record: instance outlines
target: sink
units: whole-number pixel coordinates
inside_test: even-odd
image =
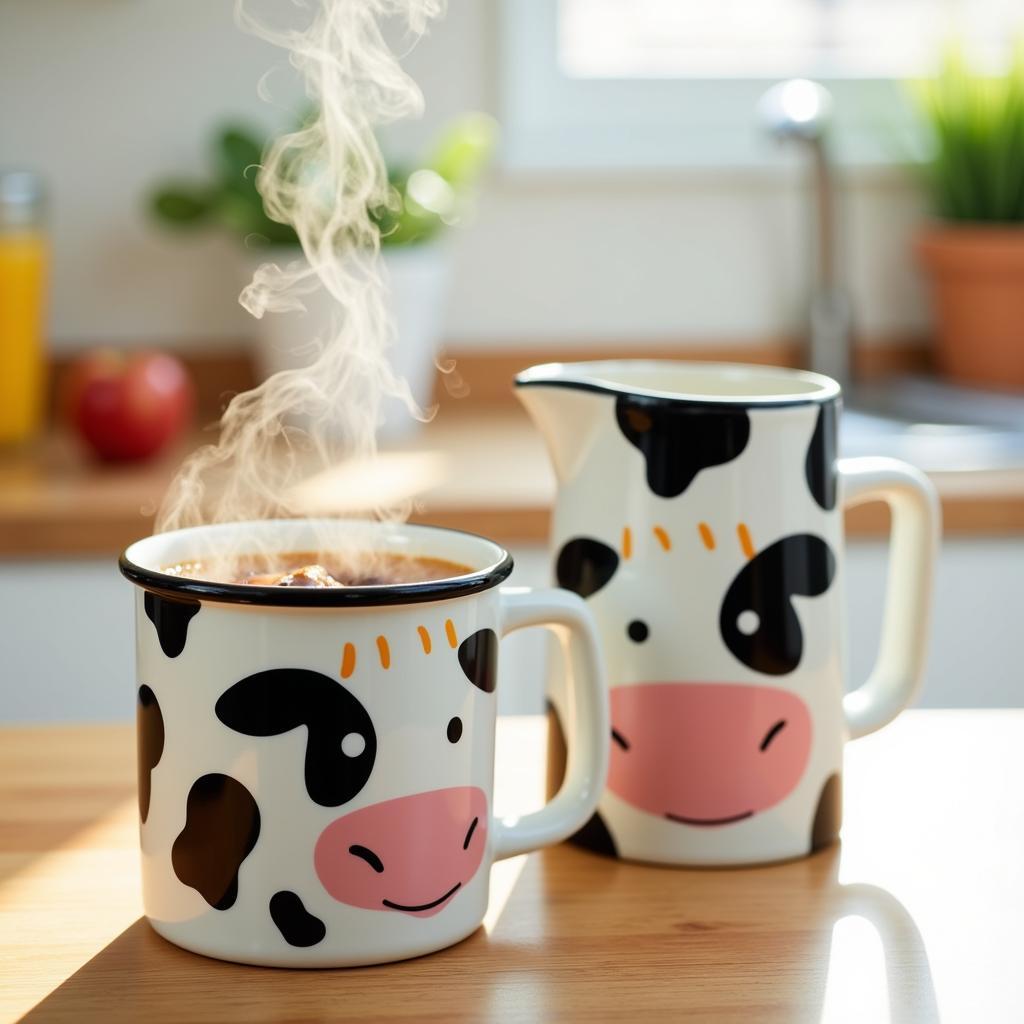
[[[1024,397],[962,388],[925,378],[901,377],[879,384],[855,385],[848,389],[839,440],[841,456],[884,455],[903,459],[928,472],[965,472],[1024,469]]]

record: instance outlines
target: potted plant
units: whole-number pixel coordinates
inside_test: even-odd
[[[965,384],[1024,389],[1024,45],[1018,46],[1006,73],[989,76],[972,67],[960,49],[947,51],[937,77],[914,85],[915,102],[933,138],[934,150],[926,166],[926,181],[937,222],[922,230],[917,242],[917,254],[930,279],[937,326],[937,364],[943,374]]]
[[[406,380],[419,407],[430,404],[449,273],[447,250],[440,242],[446,228],[460,219],[468,196],[492,153],[496,137],[496,123],[486,114],[468,113],[445,126],[426,157],[413,168],[389,167],[390,203],[369,213],[381,230],[381,247],[396,333],[390,356],[395,373]],[[268,261],[286,263],[303,257],[293,227],[268,218],[254,179],[269,139],[241,126],[227,126],[215,138],[215,174],[207,182],[164,182],[151,196],[152,211],[161,222],[184,229],[218,226],[236,234],[258,263]],[[256,367],[262,376],[308,362],[310,341],[326,332],[334,305],[324,289],[303,297],[305,311],[271,314],[257,321]],[[408,415],[401,415],[397,400],[391,416],[385,408],[385,433],[393,436],[417,425]]]

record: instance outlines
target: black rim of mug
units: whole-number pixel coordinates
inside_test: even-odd
[[[285,607],[325,608],[397,605],[449,600],[469,596],[494,588],[506,580],[512,571],[514,563],[508,551],[498,546],[502,555],[496,562],[484,568],[461,576],[418,582],[330,588],[259,586],[247,584],[224,583],[174,576],[144,567],[128,558],[128,548],[119,556],[119,570],[127,579],[148,591],[171,600],[197,599],[231,604]],[[444,532],[495,544],[486,538],[469,532],[444,528]]]

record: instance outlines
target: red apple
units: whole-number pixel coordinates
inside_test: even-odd
[[[144,459],[155,454],[184,430],[191,417],[194,403],[192,383],[184,366],[173,356],[158,352],[124,352],[102,349],[84,355],[72,366],[66,386],[64,404],[67,417],[81,436],[100,458],[111,461]]]

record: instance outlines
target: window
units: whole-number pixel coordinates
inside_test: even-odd
[[[781,162],[785,156],[758,126],[755,104],[763,91],[780,78],[809,77],[824,82],[835,96],[834,149],[841,162],[866,165],[903,162],[912,155],[909,108],[901,81],[927,72],[946,39],[955,31],[977,53],[995,61],[1021,26],[1022,0],[504,0],[502,11],[503,95],[507,158],[510,166],[526,168],[706,167],[761,166]]]

